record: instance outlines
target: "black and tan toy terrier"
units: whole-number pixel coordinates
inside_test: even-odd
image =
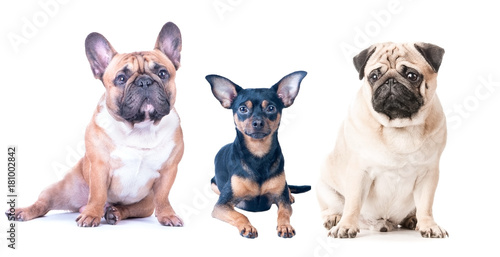
[[[211,75],[205,76],[211,86],[212,92],[224,108],[232,109],[237,135],[234,142],[221,148],[215,158],[215,176],[211,181],[213,190],[220,195],[212,213],[213,217],[236,226],[242,237],[254,238],[258,236],[257,230],[251,224],[247,217],[236,211],[234,207],[249,211],[256,212],[269,210],[272,204],[276,204],[278,208],[278,218],[277,235],[284,238],[291,238],[296,234],[294,229],[290,224],[290,217],[292,213],[291,204],[295,201],[291,193],[300,193],[309,191],[311,186],[295,186],[287,185],[284,170],[284,160],[278,140],[278,130],[283,109],[292,105],[299,91],[301,82],[307,73],[303,71],[296,71],[284,77],[271,88],[251,89],[243,89],[228,79],[217,75]]]

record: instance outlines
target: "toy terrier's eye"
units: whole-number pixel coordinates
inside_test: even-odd
[[[273,105],[269,105],[268,107],[267,105],[266,112],[271,113],[275,113],[276,111],[276,107]]]
[[[246,106],[240,106],[238,109],[239,113],[244,114],[248,113],[249,110],[248,109]]]

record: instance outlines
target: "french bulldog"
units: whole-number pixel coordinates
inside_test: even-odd
[[[173,23],[169,22],[164,25],[159,34],[153,50],[129,53],[118,53],[100,33],[90,33],[85,42],[86,54],[95,78],[101,80],[105,88],[105,92],[99,102],[85,133],[85,154],[63,179],[44,190],[34,204],[25,208],[17,208],[14,213],[6,213],[10,220],[26,221],[42,216],[51,210],[81,211],[75,222],[81,227],[94,227],[99,226],[103,217],[108,224],[115,224],[121,220],[132,217],[148,217],[154,212],[161,225],[172,226],[183,226],[183,221],[175,212],[169,201],[169,193],[176,177],[178,166],[184,151],[183,136],[178,115],[174,107],[176,96],[175,76],[180,64],[180,55],[182,44],[180,29]]]

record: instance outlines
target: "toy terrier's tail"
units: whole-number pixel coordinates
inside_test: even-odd
[[[290,192],[294,194],[298,194],[306,192],[311,190],[311,186],[308,185],[298,186],[293,185],[289,185]]]

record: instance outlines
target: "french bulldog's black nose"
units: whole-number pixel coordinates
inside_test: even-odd
[[[252,127],[256,129],[260,129],[264,127],[264,123],[262,119],[254,119],[252,122]]]
[[[139,87],[146,88],[152,85],[153,83],[153,79],[150,77],[146,75],[141,75],[135,80],[135,84]]]

